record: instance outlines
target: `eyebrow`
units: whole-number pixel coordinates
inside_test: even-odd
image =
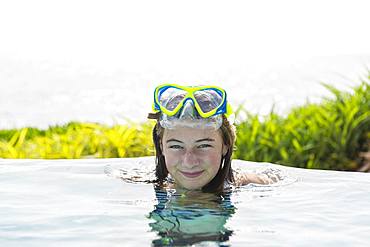
[[[205,138],[201,139],[194,141],[197,143],[205,141],[214,142],[215,140],[211,138]],[[172,138],[172,139],[167,140],[166,143],[168,143],[172,141],[176,142],[183,143],[182,141],[175,139]]]

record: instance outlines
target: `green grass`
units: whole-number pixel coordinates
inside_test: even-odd
[[[239,113],[244,111],[247,116],[246,120],[237,125],[237,149],[234,157],[247,160],[272,162],[295,167],[343,170],[355,170],[359,168],[359,152],[366,148],[365,143],[369,139],[370,127],[370,85],[364,80],[361,85],[355,87],[351,93],[339,91],[335,88],[326,84],[322,84],[331,91],[335,98],[325,99],[319,104],[309,104],[299,107],[293,108],[285,118],[272,112],[261,120],[259,116],[251,114],[240,108]]]
[[[360,85],[353,88],[351,92],[342,92],[327,84],[322,84],[331,92],[333,97],[324,99],[318,104],[308,104],[294,108],[285,116],[281,116],[273,112],[264,117],[252,114],[241,107],[236,111],[237,115],[243,113],[248,117],[237,125],[237,143],[234,158],[247,160],[272,162],[295,167],[342,170],[355,170],[359,168],[359,152],[368,150],[366,144],[370,138],[370,72],[368,76]],[[41,130],[34,128],[29,128],[6,130],[0,130],[0,158],[41,158],[48,159],[133,157],[154,155],[154,150],[151,137],[151,133],[154,123],[150,121],[142,124],[131,123],[126,125],[107,126],[95,123],[84,123],[72,122],[62,126],[53,126],[46,130]]]
[[[6,130],[0,131],[0,157],[7,158],[33,158],[56,159],[85,158],[102,158],[125,157],[132,157],[152,155],[153,151],[152,141],[149,135],[153,124],[149,123],[144,124],[118,125],[111,127],[94,123],[83,123],[73,122],[63,126],[53,126],[46,130],[39,130],[31,128],[25,128],[18,130]]]

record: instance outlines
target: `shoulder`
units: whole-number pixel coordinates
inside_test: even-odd
[[[259,174],[240,172],[234,172],[234,180],[235,186],[240,186],[245,185],[250,183],[263,184],[271,184],[275,182],[271,179],[265,174]]]

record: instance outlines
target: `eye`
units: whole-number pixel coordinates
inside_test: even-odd
[[[170,145],[169,148],[172,149],[183,149],[183,147],[179,145]]]
[[[207,148],[214,147],[212,145],[208,144],[202,144],[197,147],[199,148]]]

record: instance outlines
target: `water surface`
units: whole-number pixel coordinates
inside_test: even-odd
[[[195,246],[245,246],[250,244],[260,246],[366,246],[370,244],[369,232],[370,228],[370,174],[312,170],[284,167],[272,164],[233,160],[233,167],[250,172],[279,172],[283,180],[273,185],[250,185],[235,189],[221,196],[194,192],[188,193],[155,189],[153,184],[138,181],[153,179],[152,171],[154,162],[153,157],[126,159],[56,160],[14,160],[0,159],[0,246],[150,246],[195,244]],[[135,178],[130,181],[128,177]]]

